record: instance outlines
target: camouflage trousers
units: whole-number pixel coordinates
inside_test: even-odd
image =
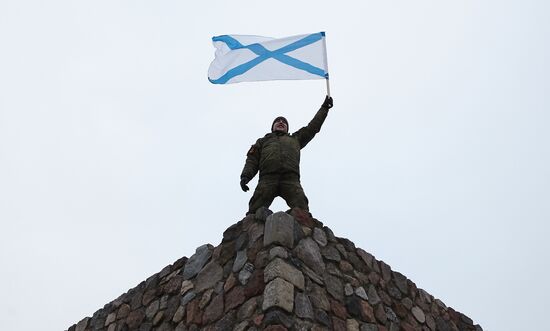
[[[308,200],[300,183],[299,177],[295,175],[290,176],[280,175],[271,175],[260,178],[260,179],[252,197],[249,203],[249,210],[246,214],[254,213],[261,207],[269,208],[274,199],[278,196],[283,198],[291,209],[297,207],[305,211],[309,211]]]

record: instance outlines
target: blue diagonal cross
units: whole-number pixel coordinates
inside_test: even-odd
[[[213,37],[213,41],[223,41],[231,50],[247,48],[259,56],[230,70],[219,78],[214,80],[209,78],[210,82],[216,84],[224,84],[232,78],[239,75],[243,74],[255,66],[268,59],[272,58],[298,69],[323,77],[328,77],[324,70],[284,54],[313,43],[319,40],[324,36],[324,32],[320,32],[305,37],[288,45],[273,51],[268,50],[263,46],[257,43],[245,46],[240,43],[239,41],[228,35]]]

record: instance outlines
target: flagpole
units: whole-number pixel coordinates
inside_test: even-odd
[[[330,89],[328,69],[328,60],[326,42],[326,36],[325,32],[322,32],[323,36],[324,55],[324,63],[326,71],[326,78],[327,96],[331,97],[330,96]]]

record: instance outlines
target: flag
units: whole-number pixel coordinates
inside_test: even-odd
[[[222,35],[211,38],[216,49],[215,57],[208,70],[209,81],[214,84],[225,84],[249,81],[284,80],[328,79],[328,74],[326,54],[325,32],[302,35],[276,39],[267,37],[244,35]]]

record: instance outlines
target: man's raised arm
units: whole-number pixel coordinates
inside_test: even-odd
[[[333,107],[333,99],[327,95],[321,107],[317,112],[313,119],[309,123],[307,126],[303,127],[292,135],[297,137],[300,143],[301,148],[305,147],[314,137],[320,130],[328,114],[328,110]]]

